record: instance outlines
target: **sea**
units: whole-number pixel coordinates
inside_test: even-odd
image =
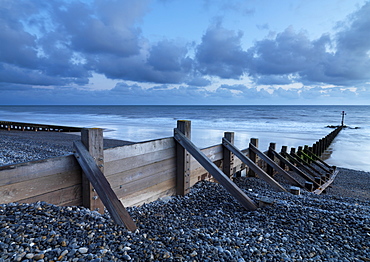
[[[331,165],[370,172],[370,106],[334,105],[298,106],[225,106],[221,105],[207,106],[116,106],[95,106],[0,106],[0,121],[10,121],[82,127],[90,128],[95,127],[104,128],[104,137],[136,142],[140,142],[173,136],[173,132],[178,120],[191,120],[191,140],[197,147],[202,148],[220,144],[225,132],[235,132],[235,145],[240,149],[246,149],[251,138],[259,138],[259,148],[264,151],[268,149],[269,143],[274,142],[278,151],[284,146],[293,147],[311,145],[332,131],[328,126],[341,125],[342,117],[347,128],[342,130],[329,148],[331,154],[326,161]]]

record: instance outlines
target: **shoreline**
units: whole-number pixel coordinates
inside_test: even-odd
[[[79,140],[79,133],[45,132],[19,131],[12,131],[0,130],[0,166],[25,162],[53,157],[61,156],[73,153],[73,141]],[[340,172],[332,185],[325,191],[329,194],[345,197],[358,197],[364,199],[370,200],[370,172],[339,167]],[[134,143],[132,142],[115,139],[104,139],[104,148],[121,146]]]

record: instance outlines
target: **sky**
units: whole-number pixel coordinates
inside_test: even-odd
[[[368,105],[370,101],[370,2],[362,0],[280,0],[78,0],[0,0],[0,105],[196,105],[274,105],[359,104]]]

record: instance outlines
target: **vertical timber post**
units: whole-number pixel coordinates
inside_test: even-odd
[[[233,175],[234,161],[234,154],[229,150],[225,147],[223,147],[223,171],[230,179]],[[232,144],[234,144],[234,132],[225,132],[224,134],[224,138],[230,142]]]
[[[97,128],[85,128],[81,130],[81,141],[86,148],[94,159],[99,168],[104,175],[104,166],[103,143],[103,129]],[[82,190],[83,206],[91,210],[95,210],[104,215],[104,205],[101,201],[98,195],[85,175],[84,173],[82,176]]]
[[[267,155],[273,162],[275,159],[274,154],[271,152],[270,147],[273,150],[277,149],[276,148],[276,143],[270,143],[268,153],[267,151]],[[273,176],[273,171],[274,169],[269,165],[267,165],[267,173],[269,176]]]
[[[178,143],[176,143],[176,164],[177,168],[176,175],[176,194],[184,196],[189,193],[190,187],[190,154]],[[191,121],[183,120],[178,120],[177,123],[177,129],[181,132],[190,140],[191,138]]]
[[[282,154],[284,156],[287,152],[287,146],[282,146],[280,154]],[[280,166],[284,171],[286,168],[286,166],[284,162],[282,161],[280,161]]]
[[[257,164],[257,157],[256,153],[254,153],[250,148],[249,151],[249,157],[252,161],[253,162]],[[250,141],[250,143],[254,145],[254,146],[258,148],[258,138],[251,138]],[[254,177],[256,176],[255,172],[250,169],[249,168],[248,176],[250,177]]]

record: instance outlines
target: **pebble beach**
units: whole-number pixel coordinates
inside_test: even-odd
[[[275,201],[272,205],[250,212],[242,208],[221,185],[205,181],[197,183],[185,197],[176,196],[166,198],[138,207],[126,208],[140,229],[134,232],[129,232],[123,227],[115,225],[107,213],[103,215],[78,206],[61,207],[42,202],[27,204],[18,203],[0,204],[0,261],[206,261],[370,261],[370,173],[361,171],[339,168],[339,174],[326,193],[318,196],[311,193],[301,191],[300,195],[273,191],[264,181],[251,177],[236,178],[235,182],[251,199],[257,202],[263,197],[269,197]],[[59,133],[6,131],[0,130],[0,165],[11,164],[72,153],[72,142],[80,138],[75,135]],[[130,142],[117,140],[104,140],[104,147],[124,145]]]

